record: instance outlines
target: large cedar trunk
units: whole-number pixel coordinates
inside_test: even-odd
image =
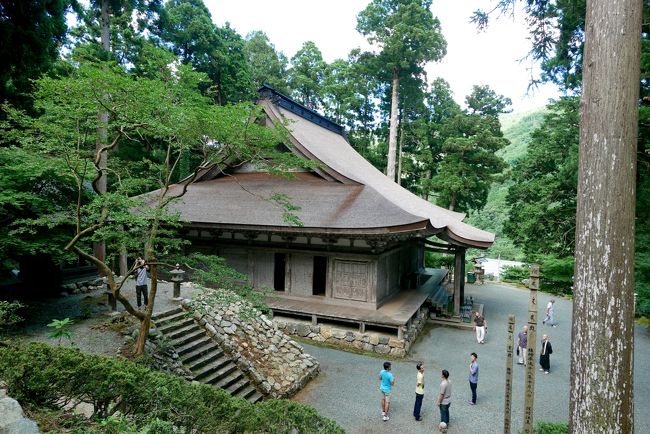
[[[398,115],[398,106],[399,100],[398,96],[399,78],[399,72],[396,68],[393,73],[392,84],[391,107],[389,139],[388,159],[387,168],[387,175],[393,182],[396,179],[395,175],[396,165],[397,143]]]
[[[101,31],[101,44],[106,53],[110,52],[109,13],[109,4],[108,0],[101,0],[101,13],[100,17]],[[98,113],[99,126],[97,128],[97,133],[96,152],[107,145],[107,138],[108,112],[101,110]],[[106,173],[107,165],[107,151],[100,153],[99,168],[101,170],[100,177],[96,184],[98,193],[107,193],[107,177]],[[106,258],[104,242],[96,242],[93,244],[94,256],[102,262],[104,262]],[[101,270],[97,270],[102,274]]]
[[[586,31],[580,128],[580,161],[578,191],[571,364],[570,429],[571,433],[634,433],[633,389],[634,269],[634,232],[635,186],[641,20],[641,0],[595,0],[587,2]]]

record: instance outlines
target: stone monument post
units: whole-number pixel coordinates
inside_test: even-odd
[[[515,316],[510,314],[508,318],[507,339],[506,370],[505,391],[504,418],[504,434],[510,434],[511,430],[511,419],[512,397],[512,380],[513,358],[513,336],[515,325]]]
[[[534,390],[536,370],[536,365],[535,361],[536,353],[536,334],[538,303],[539,275],[539,264],[532,264],[530,272],[529,283],[528,331],[527,344],[527,362],[525,378],[524,411],[524,421],[522,433],[527,434],[533,434],[534,404]]]

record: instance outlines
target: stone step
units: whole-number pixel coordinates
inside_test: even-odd
[[[193,366],[190,367],[193,373],[196,380],[201,380],[204,378],[210,377],[211,374],[217,371],[221,370],[225,368],[230,364],[234,364],[231,359],[223,355],[222,357],[215,359],[208,363],[203,366],[196,368]]]
[[[192,321],[191,323],[181,328],[176,329],[171,331],[162,331],[163,334],[169,339],[174,341],[179,339],[183,337],[198,331],[205,333],[204,331],[196,322]]]
[[[161,333],[166,334],[170,333],[174,331],[192,324],[197,324],[192,317],[186,317],[185,319],[166,323],[162,326],[157,327]]]
[[[249,402],[254,403],[256,403],[261,401],[265,398],[264,397],[260,392],[253,388],[253,392],[254,391],[251,395],[246,398]]]
[[[189,342],[183,346],[178,346],[174,344],[173,345],[176,349],[177,352],[182,359],[184,355],[192,352],[200,348],[204,347],[208,345],[213,344],[212,340],[206,336],[193,342]]]
[[[224,377],[217,381],[214,385],[223,389],[226,389],[241,379],[245,377],[241,371],[237,369],[236,365],[233,364],[234,368],[232,372],[228,375]]]
[[[170,339],[170,342],[176,347],[181,347],[185,345],[203,337],[207,337],[205,331],[198,327],[192,331],[176,338]]]
[[[184,354],[181,357],[182,362],[187,365],[191,365],[195,363],[199,359],[201,359],[205,356],[211,354],[220,354],[224,352],[220,348],[215,342],[211,341],[210,345],[204,346],[199,348],[195,350]]]
[[[170,324],[175,323],[184,319],[188,317],[188,315],[185,311],[181,311],[168,316],[163,317],[158,319],[153,319],[157,327],[161,327],[163,328]]]
[[[236,373],[241,374],[238,370],[236,365],[232,361],[220,369],[211,373],[209,376],[203,378],[201,381],[207,384],[216,385],[224,379],[231,374],[236,371]],[[224,388],[220,384],[218,387]]]
[[[167,317],[175,315],[181,312],[184,312],[182,308],[178,307],[170,310],[161,312],[157,312],[152,315],[152,319],[155,321],[155,320],[159,320]]]
[[[216,345],[213,349],[200,353],[197,358],[192,358],[182,359],[183,363],[191,367],[192,370],[199,369],[207,364],[220,358],[224,355],[223,350]]]
[[[244,375],[244,377],[227,387],[226,390],[233,396],[241,396],[240,394],[246,387],[250,385],[250,381]]]

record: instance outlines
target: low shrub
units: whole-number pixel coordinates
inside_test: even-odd
[[[124,359],[85,354],[77,349],[64,347],[52,347],[37,342],[18,347],[0,347],[0,379],[5,381],[13,398],[32,404],[59,409],[72,400],[79,400],[93,404],[96,417],[106,418],[118,411],[140,426],[154,423],[163,424],[168,423],[187,432],[224,433],[245,433],[249,432],[282,433],[294,431],[303,433],[343,433],[342,429],[334,422],[319,415],[314,409],[296,402],[285,400],[271,400],[254,405],[244,399],[232,397],[225,391],[208,385],[190,383],[181,378],[152,370]],[[126,421],[110,420],[108,424],[118,425]]]
[[[529,278],[530,272],[529,266],[503,266],[500,275],[501,280],[505,282],[517,283],[521,283],[522,280]]]
[[[563,422],[561,423],[542,422],[538,422],[534,429],[534,434],[569,434],[568,424]]]

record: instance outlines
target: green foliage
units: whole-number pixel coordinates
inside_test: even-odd
[[[446,42],[441,32],[439,20],[431,15],[431,0],[374,0],[357,16],[357,30],[363,35],[367,37],[369,43],[380,47],[381,51],[379,55],[380,63],[387,72],[389,77],[393,76],[394,71],[407,71],[411,73],[415,71],[420,71],[426,62],[440,60],[446,53]]]
[[[259,88],[262,84],[268,84],[276,90],[284,94],[289,94],[286,76],[288,64],[288,60],[283,53],[276,51],[275,47],[269,40],[267,35],[261,31],[255,31],[248,34],[245,41],[245,53],[251,74],[251,79],[255,88]]]
[[[172,0],[165,3],[155,30],[159,37],[170,45],[173,52],[181,58],[184,64],[191,65],[197,71],[205,73],[210,79],[209,85],[201,87],[204,94],[211,96],[219,104],[243,102],[252,99],[253,89],[249,67],[245,51],[245,41],[228,23],[221,29],[213,23],[210,12],[201,0]]]
[[[534,429],[534,434],[568,434],[569,432],[568,424],[565,422],[556,423],[554,422],[537,422]]]
[[[27,110],[31,109],[31,102],[32,80],[36,79],[42,74],[49,71],[58,58],[60,48],[64,43],[67,30],[66,15],[70,6],[73,2],[69,0],[23,0],[19,1],[2,1],[0,8],[0,59],[0,103],[10,102],[17,106]]]
[[[306,41],[298,51],[291,59],[291,66],[287,73],[288,77],[288,85],[292,91],[292,95],[306,107],[315,110],[322,109],[324,94],[323,84],[326,65],[322,57],[322,54],[313,41]]]
[[[444,266],[449,269],[453,267],[455,259],[453,255],[449,255],[437,253],[429,252],[425,252],[425,267],[434,268],[440,268]]]
[[[74,321],[69,318],[64,318],[66,319],[60,320],[55,319],[46,326],[52,328],[48,335],[52,339],[58,339],[58,344],[60,347],[62,339],[67,339],[72,345],[72,332],[70,328]]]
[[[0,300],[0,331],[6,330],[14,325],[19,323],[23,321],[23,319],[18,313],[24,306],[23,304],[17,301],[7,302],[9,301]]]
[[[104,423],[106,427],[131,429],[134,423],[140,430],[149,425],[150,432],[165,432],[171,425],[186,432],[226,433],[253,432],[269,432],[340,433],[344,432],[334,422],[319,416],[314,409],[293,401],[271,400],[254,405],[243,399],[231,397],[226,391],[207,385],[190,383],[182,378],[150,370],[127,360],[85,354],[75,349],[33,343],[23,347],[0,347],[0,377],[5,381],[12,396],[22,402],[59,409],[72,401],[80,400],[94,405],[96,416],[105,418],[116,410],[130,419],[114,418]],[[150,431],[155,426],[162,431]]]
[[[523,280],[528,278],[530,273],[529,267],[525,266],[504,266],[501,271],[500,276],[502,281],[507,282],[519,284]]]
[[[513,184],[509,190],[507,202],[510,207],[510,216],[504,224],[504,232],[527,254],[555,255],[559,257],[573,255],[575,234],[575,212],[576,206],[579,102],[578,98],[563,98],[549,106],[542,125],[532,133],[528,152],[515,166],[512,171]]]
[[[504,112],[510,104],[510,100],[497,94],[486,86],[474,86],[472,93],[466,98],[467,110],[446,120],[441,128],[441,132],[445,139],[442,145],[442,158],[436,175],[431,178],[428,188],[436,192],[437,196],[436,202],[441,206],[460,211],[479,210],[485,205],[490,187],[498,174],[502,172],[506,165],[496,152],[506,146],[508,142],[501,131],[498,115]]]

